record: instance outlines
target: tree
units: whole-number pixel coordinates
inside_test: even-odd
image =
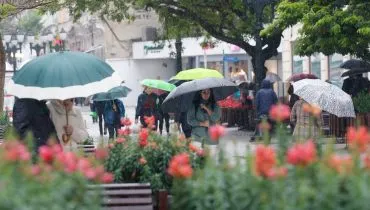
[[[300,35],[297,41],[297,47],[296,52],[303,56],[312,54],[316,52],[321,52],[326,55],[330,55],[335,53],[346,54],[351,54],[366,60],[370,60],[369,43],[370,45],[370,14],[368,8],[370,8],[370,1],[366,0],[329,0],[323,1],[301,0],[285,0],[278,6],[277,13],[277,17],[273,23],[262,33],[268,35],[274,32],[275,30],[294,25],[298,23],[302,24],[300,31]]]
[[[176,67],[176,71],[178,72],[182,71],[182,53],[183,49],[182,42],[182,38],[190,37],[195,36],[200,36],[202,32],[201,33],[201,28],[198,26],[193,24],[189,24],[189,22],[184,20],[180,19],[172,14],[161,14],[160,16],[161,20],[164,30],[162,36],[159,37],[159,39],[164,40],[175,39],[175,47]]]
[[[26,10],[33,9],[39,7],[46,6],[51,3],[52,3],[52,0],[20,0],[14,1],[8,0],[10,1],[4,0],[0,5],[0,23],[4,20],[9,17],[14,16]],[[0,41],[0,112],[2,112],[4,101],[4,93],[5,73],[6,69],[5,60],[6,62],[5,55],[5,50],[2,41]],[[3,30],[0,30],[0,40],[2,40],[2,36]]]
[[[257,87],[265,77],[264,63],[268,59],[278,54],[277,49],[279,47],[283,30],[279,28],[268,36],[261,36],[260,32],[263,30],[266,25],[272,22],[275,16],[275,7],[282,0],[109,0],[105,1],[95,0],[86,1],[80,0],[75,1],[67,1],[66,4],[75,17],[79,17],[84,11],[98,12],[109,17],[114,20],[119,21],[130,17],[132,12],[131,8],[152,8],[159,14],[172,14],[181,19],[200,26],[211,35],[218,39],[238,46],[245,50],[252,58],[253,67],[256,77]]]

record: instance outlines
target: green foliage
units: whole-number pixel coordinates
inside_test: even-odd
[[[297,53],[300,55],[311,55],[316,52],[321,52],[326,55],[330,55],[335,53],[344,54],[351,54],[366,60],[370,60],[370,52],[368,47],[370,43],[370,13],[367,11],[370,6],[370,2],[366,0],[345,0],[341,1],[335,0],[321,1],[303,0],[295,1],[285,0],[277,7],[278,15],[273,24],[268,27],[263,33],[268,35],[273,34],[274,30],[285,28],[299,23],[303,25],[300,31],[300,36],[297,40]]]
[[[322,154],[313,145],[310,149],[307,144],[295,145],[290,145],[289,150],[284,150],[280,145],[276,146],[266,145],[260,147],[269,149],[269,153],[266,149],[247,153],[245,159],[233,163],[226,159],[222,159],[217,163],[209,160],[202,169],[198,169],[190,179],[175,179],[172,191],[173,197],[172,208],[186,210],[212,210],[216,209],[229,210],[257,209],[292,210],[299,210],[322,209],[329,210],[346,209],[367,210],[368,206],[370,183],[370,171],[369,158],[367,154],[360,155],[361,141],[364,141],[365,151],[369,134],[364,134],[357,129],[350,140],[350,153],[343,156],[333,152],[334,145],[328,145]],[[261,174],[266,168],[285,168],[284,172],[280,173],[276,171],[271,173]],[[291,137],[284,135],[276,135],[281,141],[287,140]],[[277,153],[281,150],[285,153],[284,158],[278,160]],[[298,162],[299,158],[312,161],[308,164],[302,164],[307,162]],[[271,151],[275,151],[273,156]]]
[[[4,186],[0,192],[0,209],[19,209],[42,210],[53,209],[57,210],[70,209],[101,209],[100,205],[101,200],[99,191],[91,191],[88,186],[97,182],[89,180],[83,175],[81,165],[77,166],[77,164],[81,159],[72,160],[71,164],[75,164],[74,171],[67,172],[67,167],[64,166],[67,156],[64,155],[54,146],[47,148],[51,157],[45,153],[41,154],[35,159],[31,159],[31,150],[28,150],[26,146],[21,143],[7,138],[0,149],[0,156],[2,161],[0,163],[0,186]],[[94,164],[92,160],[88,165],[86,163],[87,159],[84,159],[85,166]],[[76,156],[69,154],[68,158],[76,158]],[[47,160],[52,160],[52,162],[46,161]]]
[[[15,11],[16,8],[12,5],[8,4],[0,4],[0,20],[2,20],[7,17],[8,17],[8,15]]]
[[[356,110],[360,113],[370,113],[370,94],[367,92],[362,92],[359,94],[354,98],[353,97],[353,102],[355,110]]]
[[[124,138],[127,140],[123,143],[117,143],[111,144],[109,156],[106,160],[105,165],[106,170],[114,174],[115,176],[115,182],[133,183],[131,182],[140,183],[150,183],[153,190],[155,191],[163,189],[169,190],[172,185],[172,177],[167,174],[167,170],[169,162],[173,156],[184,152],[189,153],[193,168],[199,168],[203,162],[203,158],[190,151],[185,141],[181,141],[175,138],[166,139],[152,132],[148,138],[149,142],[147,146],[141,147],[138,142],[127,136]],[[145,159],[146,163],[142,163],[139,159]]]
[[[43,27],[43,25],[41,21],[42,17],[39,12],[40,11],[34,10],[30,10],[23,16],[19,19],[17,26],[18,30],[26,35],[36,35],[40,33]]]

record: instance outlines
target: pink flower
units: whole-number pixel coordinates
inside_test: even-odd
[[[312,140],[310,140],[305,143],[301,144],[297,144],[292,147],[288,149],[286,158],[287,162],[293,165],[307,166],[308,165],[312,164],[316,159],[316,149],[315,145]]]
[[[101,160],[105,159],[108,155],[108,151],[104,148],[100,148],[96,149],[95,153],[95,157],[100,160]]]
[[[130,119],[129,118],[125,118],[121,120],[121,125],[127,126],[131,126],[132,123]]]
[[[51,163],[53,160],[54,159],[53,150],[51,147],[44,145],[39,148],[39,156],[43,161],[47,163]]]
[[[283,104],[279,104],[277,105],[273,105],[270,110],[269,112],[270,118],[278,122],[281,122],[290,118],[290,110],[289,106]]]
[[[126,141],[125,139],[121,137],[122,138],[117,138],[116,141],[118,144],[123,143]]]
[[[102,176],[100,180],[102,183],[112,183],[114,179],[114,178],[113,174],[106,172],[102,175]]]
[[[221,137],[225,135],[225,128],[223,126],[219,125],[213,125],[215,126],[211,126],[208,131],[210,136],[211,140],[216,141],[218,141]]]

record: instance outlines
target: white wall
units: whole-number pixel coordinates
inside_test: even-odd
[[[175,67],[175,60],[171,59],[142,60],[122,59],[109,59],[105,61],[110,64],[114,70],[118,71],[121,77],[125,81],[125,85],[133,90],[128,96],[128,97],[123,100],[125,106],[136,106],[137,100],[138,95],[142,92],[143,89],[139,82],[144,79],[157,79],[158,75],[162,80],[167,80],[176,74]],[[164,66],[166,63],[167,67]]]

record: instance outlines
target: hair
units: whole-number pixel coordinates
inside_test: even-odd
[[[198,91],[195,96],[193,100],[193,103],[195,107],[196,112],[197,111],[200,105],[202,100],[201,91]],[[214,90],[210,89],[211,93],[210,91],[210,96],[208,100],[206,105],[211,105],[212,110],[214,110],[216,103],[215,99],[214,98],[213,91]]]

